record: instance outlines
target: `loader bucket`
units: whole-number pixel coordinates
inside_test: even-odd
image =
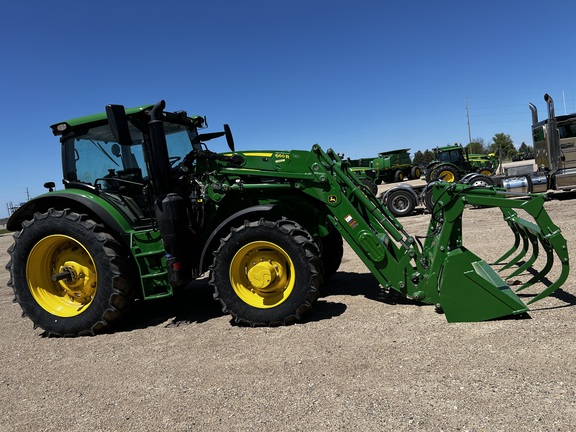
[[[529,311],[528,307],[522,302],[491,267],[487,263],[465,248],[461,248],[449,254],[442,269],[442,276],[439,282],[439,292],[441,305],[448,322],[469,322],[482,321],[512,315],[516,315]]]

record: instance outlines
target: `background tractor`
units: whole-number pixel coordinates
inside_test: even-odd
[[[438,147],[434,149],[435,155],[435,160],[428,164],[426,170],[426,181],[428,182],[441,179],[447,182],[454,182],[459,180],[467,174],[474,173],[478,173],[487,176],[494,175],[497,164],[495,167],[493,158],[487,157],[480,157],[477,155],[470,156],[467,150],[460,145],[453,145],[451,146]]]
[[[223,131],[199,133],[206,125],[205,118],[182,112],[167,112],[163,101],[156,104],[127,109],[119,105],[107,105],[106,112],[52,124],[52,131],[61,141],[64,190],[54,190],[54,183],[45,183],[50,191],[27,202],[12,215],[6,226],[15,232],[8,265],[14,297],[30,320],[49,335],[73,336],[94,333],[113,324],[122,317],[135,299],[150,300],[171,296],[202,275],[207,273],[216,299],[235,322],[251,326],[287,324],[297,320],[314,305],[321,287],[336,273],[343,256],[343,238],[366,265],[385,291],[393,290],[415,301],[434,305],[451,321],[476,321],[526,313],[529,309],[491,266],[462,245],[462,215],[465,204],[501,207],[505,219],[516,236],[544,246],[549,264],[527,286],[545,278],[556,255],[560,260],[558,279],[530,301],[540,300],[561,286],[570,272],[565,239],[543,208],[544,196],[534,195],[525,200],[513,200],[498,189],[436,181],[431,188],[432,216],[426,237],[413,238],[334,151],[314,145],[311,150],[272,150],[236,151],[230,128],[225,124]],[[215,153],[207,148],[206,142],[221,137],[226,139],[230,151]],[[525,221],[518,212],[528,214],[532,221]]]

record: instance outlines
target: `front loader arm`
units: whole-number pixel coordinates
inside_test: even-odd
[[[562,265],[559,278],[531,300],[529,304],[548,296],[564,283],[569,274],[569,260],[565,239],[544,208],[544,198],[536,193],[523,200],[511,199],[508,193],[496,188],[482,188],[461,184],[439,182],[434,185],[433,193],[435,205],[424,245],[420,248],[399,222],[367,189],[332,150],[325,152],[317,145],[312,150],[308,164],[317,181],[301,188],[326,204],[331,213],[330,220],[385,289],[393,289],[408,297],[443,309],[449,321],[479,321],[528,312],[528,308],[489,264],[464,247],[462,240],[462,215],[466,204],[499,207],[513,232],[528,244],[541,244],[548,255],[544,270],[518,289],[524,289],[536,282],[543,281],[550,268],[555,253]],[[525,211],[535,222],[521,218],[514,209]],[[532,256],[528,261],[534,263]]]
[[[323,186],[318,188],[314,183],[302,190],[326,204],[331,214],[330,220],[384,288],[396,290],[410,298],[422,301],[426,299],[426,293],[421,290],[425,269],[421,253],[418,249],[414,238],[407,234],[400,223],[357,178],[346,162],[331,150],[324,152],[319,146],[314,145],[307,165]]]

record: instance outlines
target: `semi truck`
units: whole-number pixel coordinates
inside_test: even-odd
[[[443,147],[441,152],[436,152],[442,156],[437,158],[444,163],[435,162],[428,167],[427,180],[433,182],[439,179],[449,182],[461,182],[478,186],[493,186],[501,188],[508,192],[521,194],[546,192],[550,190],[565,191],[576,189],[576,113],[556,116],[552,97],[545,93],[544,98],[547,105],[548,117],[540,121],[536,105],[528,103],[532,114],[532,132],[534,152],[534,159],[513,162],[506,164],[500,164],[494,175],[489,175],[489,171],[473,169],[469,162],[471,173],[465,174],[454,167],[451,161],[456,160],[462,161],[465,153],[462,147],[456,146]],[[424,185],[418,186],[403,184],[381,193],[379,198],[396,217],[411,215],[417,207],[431,209],[429,189]],[[476,159],[468,154],[466,160]],[[487,163],[484,168],[488,169]]]
[[[529,160],[514,164],[504,169],[503,173],[494,178],[497,185],[502,187],[509,191],[522,192],[544,192],[551,190],[566,191],[576,189],[576,113],[556,116],[552,97],[545,93],[544,98],[547,105],[548,117],[539,121],[537,108],[534,104],[528,103],[532,114],[532,133],[534,152],[534,160]]]

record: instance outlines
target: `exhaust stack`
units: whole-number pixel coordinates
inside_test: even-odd
[[[559,168],[561,160],[560,149],[560,140],[555,112],[553,98],[549,95],[545,93],[544,98],[548,106],[548,121],[547,127],[548,141],[549,167],[550,171],[555,171]]]
[[[531,103],[529,103],[529,107],[532,113],[532,124],[534,125],[539,122],[538,117],[538,113],[537,109],[535,105]]]

